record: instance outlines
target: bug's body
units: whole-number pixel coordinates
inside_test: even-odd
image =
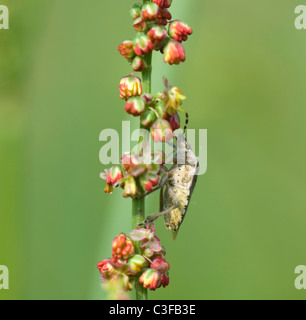
[[[176,231],[180,226],[185,216],[189,203],[191,195],[197,179],[196,173],[196,169],[192,166],[188,165],[174,165],[169,172],[169,183],[166,187],[165,191],[163,195],[163,206],[162,210],[167,210],[175,205],[175,201],[169,192],[169,188],[171,188],[176,197],[179,202],[179,207],[175,209],[164,215],[165,223],[168,230]]]
[[[197,159],[188,143],[183,139],[184,145],[181,146],[184,156],[185,164],[176,164],[170,169],[169,169],[165,192],[161,191],[161,203],[163,203],[161,211],[166,211],[174,207],[176,207],[164,215],[165,224],[167,229],[174,231],[174,237],[176,237],[177,232],[183,221],[186,214],[197,179],[198,163]]]
[[[198,161],[190,145],[185,140],[184,134],[177,136],[177,147],[174,165],[170,169],[164,168],[166,172],[159,185],[154,191],[161,188],[160,197],[160,212],[147,217],[141,225],[143,225],[156,219],[160,216],[164,215],[165,224],[167,229],[173,231],[173,236],[175,240],[178,231],[183,221],[187,211],[192,193],[196,184],[199,165]]]

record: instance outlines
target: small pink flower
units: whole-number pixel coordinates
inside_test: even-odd
[[[164,49],[164,61],[165,63],[169,63],[171,65],[176,64],[180,64],[178,63],[183,62],[186,60],[185,51],[181,43],[177,41],[173,40],[170,40]]]
[[[148,223],[145,228],[140,228],[130,231],[130,235],[133,241],[140,241],[140,246],[144,248],[144,247],[149,246],[149,248],[155,252],[159,252],[163,249],[160,243],[160,239],[155,235],[156,230],[153,223]]]

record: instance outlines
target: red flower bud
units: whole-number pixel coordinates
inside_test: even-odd
[[[152,191],[153,187],[153,185],[149,179],[145,178],[141,178],[140,181],[140,183],[144,190],[148,192]]]
[[[141,12],[142,18],[147,21],[151,21],[156,20],[160,13],[160,7],[156,4],[151,2],[147,2],[142,6],[142,10]]]
[[[154,269],[158,271],[162,274],[163,274],[170,269],[170,265],[169,264],[165,259],[165,258],[161,256],[157,256],[152,262],[150,266],[150,268]]]
[[[158,17],[155,22],[156,25],[159,25],[166,26],[168,23],[167,19],[162,17]]]
[[[147,175],[141,177],[140,179],[140,183],[144,190],[146,190],[148,192],[152,191],[153,187],[157,186],[159,182],[159,176],[156,176],[158,175],[148,173]]]
[[[167,120],[161,119],[157,119],[157,121],[153,124],[151,133],[153,138],[154,142],[164,142],[172,139],[173,137],[173,132],[171,128],[170,124]]]
[[[125,106],[125,111],[129,114],[133,115],[134,116],[138,116],[142,114],[145,109],[145,104],[142,98],[138,97],[133,97],[128,100]]]
[[[159,5],[160,8],[169,8],[171,5],[172,4],[172,0],[153,0],[152,2],[158,5]]]
[[[187,37],[193,33],[193,31],[189,26],[189,25],[181,21],[177,20],[176,21],[172,21],[169,26],[169,35],[175,40],[180,42],[185,41],[189,38]]]
[[[125,57],[127,59],[131,59],[133,58],[135,54],[133,48],[133,42],[131,41],[125,41],[117,47],[121,55]]]
[[[109,279],[114,275],[116,274],[116,272],[112,264],[110,259],[106,259],[102,261],[101,261],[97,264],[97,268],[98,268],[104,280]]]
[[[180,118],[177,112],[176,114],[175,114],[170,118],[169,122],[173,131],[174,131],[180,128]]]
[[[100,173],[100,177],[105,180],[106,180],[107,184],[104,190],[105,193],[112,194],[113,192],[113,185],[118,181],[122,179],[123,175],[123,173],[120,167],[119,166],[115,166],[113,167],[105,170],[105,172]]]
[[[144,58],[142,57],[137,56],[133,59],[132,66],[133,70],[136,72],[140,72],[147,68],[147,64]]]
[[[168,11],[170,10],[165,9],[161,9],[160,12],[159,16],[160,18],[164,18],[168,20],[171,20],[172,18],[172,16],[170,12]]]
[[[136,55],[140,56],[148,53],[154,50],[154,45],[150,38],[146,35],[142,34],[136,37],[134,41],[134,51]]]
[[[169,278],[166,274],[166,273],[162,275],[161,279],[161,283],[163,287],[165,287],[169,285]]]
[[[136,20],[135,21],[133,25],[134,29],[139,32],[143,32],[146,31],[147,27],[147,25],[146,21],[142,20],[144,19],[142,18],[141,17]]]
[[[122,233],[115,238],[114,239],[112,245],[112,255],[114,259],[115,260],[119,259],[126,260],[131,256],[134,254],[134,246],[132,240],[124,234]]]
[[[139,96],[142,94],[142,90],[141,81],[138,77],[132,76],[126,76],[128,77],[123,77],[120,82],[119,91],[121,99],[123,99],[127,100],[131,97]]]
[[[184,49],[180,42],[173,40],[172,40],[168,42],[164,49],[164,61],[165,63],[169,63],[170,65],[175,64],[179,64],[180,62],[184,62],[186,58]]]
[[[155,290],[161,286],[161,277],[160,273],[153,269],[148,269],[140,276],[139,281],[139,283],[145,288],[149,288],[154,291]]]
[[[155,46],[160,44],[167,36],[167,32],[165,27],[157,25],[155,25],[149,30],[148,35],[148,36],[152,41]]]
[[[123,178],[123,173],[120,167],[119,166],[115,166],[110,169],[109,169],[108,173],[106,177],[106,180],[107,184],[113,186],[115,183]]]

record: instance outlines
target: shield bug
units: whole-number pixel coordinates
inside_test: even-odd
[[[165,224],[167,229],[173,231],[173,237],[175,240],[179,229],[185,217],[197,179],[197,175],[199,168],[198,160],[191,147],[185,139],[185,134],[188,122],[188,114],[186,114],[186,123],[183,134],[178,135],[175,139],[177,143],[176,146],[176,150],[173,157],[174,163],[170,170],[163,166],[164,173],[158,186],[150,192],[141,197],[144,197],[157,190],[160,189],[160,212],[147,217],[139,226],[145,225],[146,223],[151,222],[161,216],[164,216]]]

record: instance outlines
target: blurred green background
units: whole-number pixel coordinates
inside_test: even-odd
[[[218,1],[174,0],[171,11],[174,17],[188,22],[195,32],[186,44],[187,62],[178,66],[164,65],[161,55],[154,53],[153,90],[161,89],[164,74],[189,97],[183,107],[190,115],[190,128],[208,128],[208,172],[200,177],[186,218],[176,242],[164,228],[162,218],[157,223],[157,233],[167,249],[167,260],[171,263],[170,286],[150,294],[150,299],[306,299],[306,290],[297,291],[294,286],[294,267],[306,264],[306,171],[305,167],[306,71],[306,30],[296,31],[294,8],[303,1],[266,1],[222,0]],[[107,1],[92,0],[85,2],[50,0],[2,0],[0,4],[7,5],[10,11],[10,30],[0,30],[0,262],[10,269],[10,290],[0,290],[0,299],[105,299],[106,295],[101,289],[96,263],[111,255],[111,241],[120,232],[129,232],[131,228],[130,200],[123,200],[120,189],[112,197],[103,193],[104,183],[98,177],[105,167],[100,164],[98,156],[102,143],[98,140],[100,131],[106,128],[121,130],[121,121],[131,119],[124,111],[118,92],[119,78],[130,73],[130,67],[116,50],[119,43],[134,36],[128,11],[133,0]],[[158,211],[158,195],[152,195],[147,202],[147,214]],[[138,121],[132,120],[135,129]]]

